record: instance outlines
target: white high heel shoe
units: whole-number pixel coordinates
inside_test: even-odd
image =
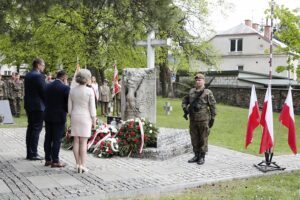
[[[90,170],[88,168],[81,166],[80,167],[80,172],[78,173],[86,173]]]
[[[80,165],[76,164],[76,172],[79,173],[80,173]]]

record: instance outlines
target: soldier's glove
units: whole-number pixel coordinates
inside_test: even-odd
[[[183,117],[187,120],[188,120],[188,116],[189,112],[188,112],[187,108],[183,108],[184,113]]]
[[[212,118],[209,122],[209,128],[211,128],[212,127],[214,123],[214,119]]]

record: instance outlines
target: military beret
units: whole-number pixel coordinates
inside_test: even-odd
[[[205,76],[203,74],[199,73],[197,75],[196,73],[195,80],[198,79],[205,79]]]

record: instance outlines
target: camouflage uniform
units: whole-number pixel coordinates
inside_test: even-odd
[[[197,91],[196,88],[192,88],[189,92],[189,94],[183,98],[182,105],[183,110],[189,112],[190,120],[190,124],[189,128],[190,128],[191,141],[195,155],[196,156],[192,159],[188,162],[198,162],[199,165],[204,163],[205,154],[208,150],[208,139],[210,128],[213,124],[216,113],[216,108],[215,106],[216,102],[212,92],[210,90],[203,87],[201,90]]]
[[[13,79],[9,79],[7,82],[7,95],[9,102],[12,115],[15,116],[16,114],[16,113],[14,105],[14,89],[13,91],[14,85],[14,81]]]
[[[6,97],[6,85],[4,81],[0,80],[0,100],[4,100]]]
[[[22,80],[17,80],[13,82],[13,87],[12,85],[13,94],[12,92],[13,98],[13,105],[15,113],[15,116],[18,117],[20,116],[21,108],[21,104],[23,99],[24,93],[24,85]]]

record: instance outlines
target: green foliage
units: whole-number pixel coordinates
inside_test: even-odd
[[[285,70],[294,72],[295,66],[296,68],[294,61],[297,61],[300,57],[300,20],[299,9],[292,10],[292,11],[282,5],[283,6],[276,5],[274,11],[274,16],[279,22],[277,29],[275,33],[275,38],[276,38],[287,45],[287,47],[278,47],[277,51],[280,53],[283,53],[288,55],[287,64],[286,66],[278,66],[277,69],[280,73],[281,72]],[[299,78],[300,74],[298,68],[296,72],[297,73]],[[267,13],[270,13],[270,10],[267,10]]]
[[[208,0],[179,0],[175,3],[171,0],[157,0],[141,1],[137,0],[109,1],[102,0],[96,1],[91,0],[79,1],[49,1],[16,0],[1,2],[0,14],[1,18],[0,29],[0,51],[5,56],[1,63],[19,65],[23,63],[31,63],[34,57],[42,57],[46,62],[46,72],[63,68],[71,74],[74,72],[77,59],[78,57],[81,65],[97,69],[102,74],[116,62],[121,69],[125,67],[146,67],[146,48],[135,48],[134,41],[146,38],[147,31],[154,29],[159,32],[159,38],[171,37],[182,50],[173,50],[178,62],[172,66],[173,72],[180,68],[187,69],[190,56],[202,57],[207,64],[214,65],[215,54],[201,42],[196,45],[195,38],[187,30],[186,24],[190,24],[192,16],[204,22],[208,14]],[[166,48],[160,48],[157,58],[162,62],[166,62],[167,54]],[[224,4],[220,1],[220,5]]]

